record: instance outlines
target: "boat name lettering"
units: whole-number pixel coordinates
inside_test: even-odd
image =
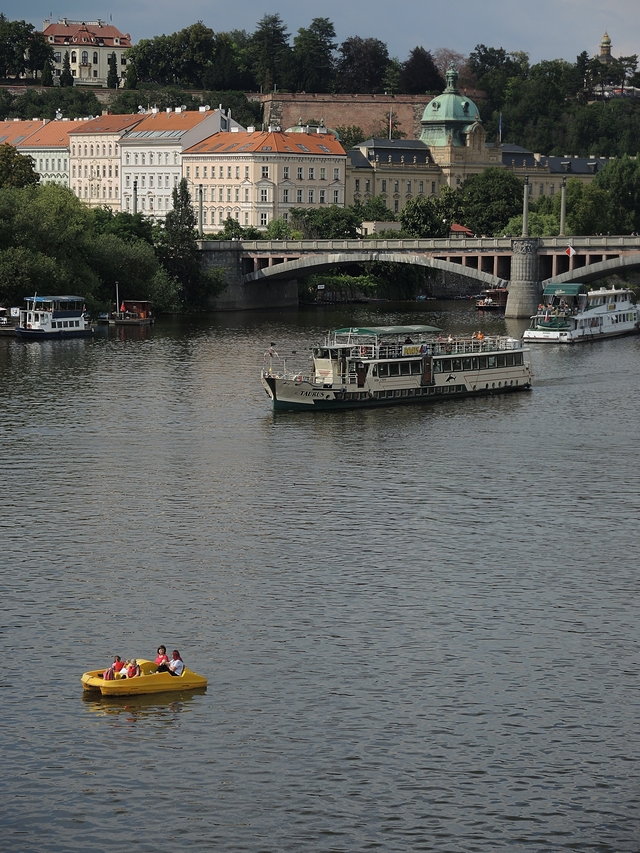
[[[325,392],[317,391],[302,391],[300,395],[301,396],[316,398],[325,398]]]
[[[402,356],[412,356],[421,355],[427,352],[427,345],[423,344],[418,344],[416,345],[403,345],[402,352]]]

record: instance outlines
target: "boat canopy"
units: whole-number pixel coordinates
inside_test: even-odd
[[[395,335],[428,334],[441,332],[441,328],[425,325],[406,325],[401,326],[382,326],[346,328],[334,330],[334,335]]]
[[[587,289],[583,283],[567,283],[563,284],[550,284],[545,287],[544,292],[544,296],[558,295],[559,296],[575,296],[581,293],[586,293]]]
[[[83,302],[85,298],[81,296],[61,295],[59,296],[41,296],[25,297],[24,300],[29,303],[34,303],[38,304],[48,302]]]

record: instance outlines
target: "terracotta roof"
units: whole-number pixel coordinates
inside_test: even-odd
[[[181,131],[186,132],[215,113],[211,110],[206,112],[192,111],[186,111],[177,112],[173,111],[169,113],[162,111],[141,116],[141,120],[135,127],[128,131],[125,138],[152,138],[156,134],[175,134]]]
[[[41,125],[28,139],[18,145],[21,148],[69,148],[69,133],[81,125],[86,123],[82,120],[52,120],[45,125]]]
[[[44,121],[40,120],[31,121],[21,120],[19,121],[6,121],[0,122],[0,144],[9,144],[15,146],[22,144],[28,137],[36,131],[42,129]]]
[[[340,143],[332,134],[304,133],[290,133],[275,131],[245,132],[231,132],[223,131],[215,134],[187,149],[184,154],[217,154],[240,153],[316,155],[321,156],[327,155],[344,156],[345,152]]]
[[[115,46],[115,39],[119,39],[119,47],[126,48],[131,47],[130,35],[121,33],[117,28],[111,25],[105,25],[99,26],[95,24],[78,23],[69,21],[66,25],[62,22],[50,24],[42,30],[45,37],[49,42],[49,37],[53,36],[55,44],[67,45],[67,40],[70,47],[86,45],[107,46]]]
[[[73,134],[85,134],[115,133],[131,128],[140,122],[145,116],[138,114],[121,114],[117,115],[104,115],[82,123],[82,125],[73,131]]]

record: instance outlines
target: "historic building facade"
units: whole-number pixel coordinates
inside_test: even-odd
[[[187,111],[179,108],[162,112],[155,109],[134,126],[124,131],[120,139],[121,165],[121,209],[130,213],[137,212],[161,220],[172,207],[172,192],[183,176],[183,153],[197,143],[220,131],[234,128],[238,131],[245,130],[222,110],[201,107],[199,111]],[[189,191],[194,196],[194,185],[190,184]]]
[[[121,172],[120,139],[125,132],[139,124],[144,118],[144,114],[129,115],[106,115],[84,122],[69,133],[70,147],[70,185],[73,192],[86,204],[91,207],[106,206],[117,212],[121,210],[121,191],[120,180]]]
[[[70,182],[70,134],[85,122],[81,120],[73,120],[64,119],[38,123],[37,129],[15,146],[20,154],[31,156],[34,162],[34,168],[38,173],[42,184],[55,183],[68,187]]]
[[[71,74],[74,78],[74,85],[89,85],[106,87],[109,70],[109,58],[114,53],[116,57],[117,72],[121,85],[126,75],[127,58],[125,53],[132,45],[130,35],[121,33],[117,28],[100,20],[92,21],[74,21],[64,18],[55,23],[45,20],[43,27],[44,38],[54,51],[54,76],[60,77],[63,67],[65,51],[69,53]]]
[[[183,157],[183,173],[189,182],[194,206],[199,216],[200,196],[202,192],[203,231],[219,231],[228,217],[236,219],[242,227],[251,226],[264,229],[273,219],[281,218],[287,222],[291,207],[319,207],[331,205],[345,206],[346,154],[333,134],[320,132],[302,133],[289,133],[273,130],[257,131],[250,128],[246,131],[221,132],[207,138],[185,150]]]

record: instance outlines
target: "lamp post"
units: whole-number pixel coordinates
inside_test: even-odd
[[[522,237],[528,237],[528,214],[529,192],[529,177],[525,175],[524,184],[523,207]]]
[[[562,177],[561,194],[561,206],[560,217],[559,236],[565,237],[566,223],[566,177]]]
[[[199,234],[202,239],[203,235],[203,187],[201,183],[198,186],[198,199],[199,203],[198,214],[198,226]]]
[[[138,184],[137,180],[133,180],[133,215],[136,215],[138,211],[137,182]]]

